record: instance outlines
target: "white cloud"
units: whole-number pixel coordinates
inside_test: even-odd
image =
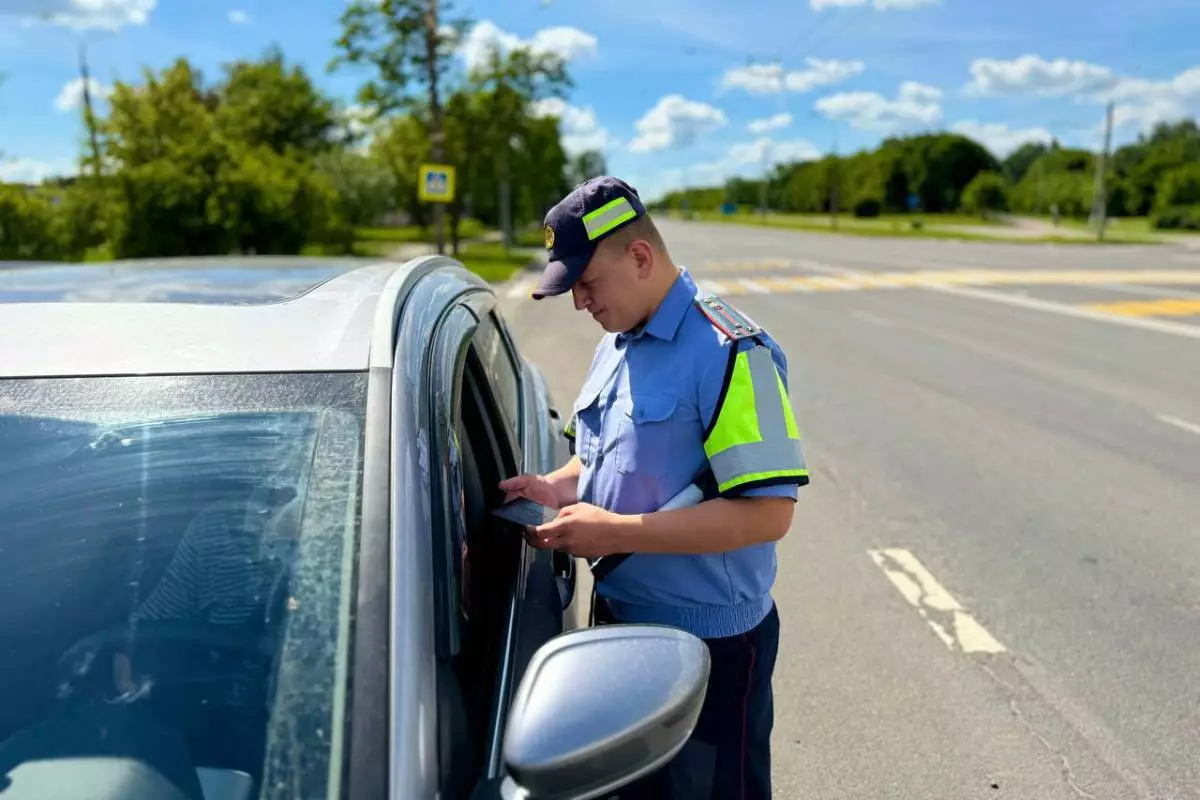
[[[14,16],[23,24],[43,23],[75,29],[103,29],[115,31],[131,25],[137,26],[145,25],[158,0],[0,0],[0,17]]]
[[[48,178],[73,174],[77,172],[77,166],[68,159],[60,159],[55,162],[45,162],[32,159],[17,158],[13,159],[0,160],[0,183],[14,183],[37,184]]]
[[[851,126],[859,129],[886,132],[913,125],[929,127],[935,125],[941,120],[942,114],[940,103],[942,92],[937,88],[909,81],[901,83],[896,100],[890,100],[875,92],[853,92],[837,94],[819,99],[814,107],[831,119],[848,122]]]
[[[751,121],[747,126],[748,131],[755,134],[763,134],[789,126],[793,122],[792,114],[784,112],[772,116],[768,118],[759,119]]]
[[[1070,97],[1077,103],[1103,104],[1112,101],[1117,104],[1114,110],[1114,127],[1133,125],[1144,131],[1160,122],[1174,121],[1200,113],[1200,67],[1190,68],[1167,80],[1152,80],[1120,75],[1108,67],[1076,60],[1058,59],[1050,61],[1035,55],[1025,55],[1010,61],[978,59],[970,67],[972,79],[965,87],[966,94],[977,96],[1028,95],[1051,97]]]
[[[782,88],[782,80],[783,70],[780,64],[754,64],[727,70],[721,81],[721,88],[728,89],[742,89],[753,94],[759,94],[778,93]]]
[[[1009,61],[982,58],[974,60],[970,66],[971,80],[964,89],[967,94],[975,96],[992,96],[1010,94],[1029,94],[1055,96],[1101,91],[1111,87],[1118,81],[1109,68],[1077,60],[1073,61],[1061,58],[1049,61],[1035,55],[1028,54]]]
[[[596,55],[598,42],[596,37],[576,28],[563,26],[545,28],[538,31],[528,40],[505,31],[492,22],[484,20],[478,23],[467,33],[460,50],[468,68],[474,68],[484,63],[492,50],[503,54],[522,48],[529,48],[533,53],[558,55],[567,62]]]
[[[1160,123],[1176,122],[1182,119],[1195,117],[1200,108],[1200,104],[1185,98],[1152,98],[1144,102],[1133,104],[1119,104],[1114,107],[1114,128],[1133,126],[1140,131],[1151,129]],[[1102,136],[1105,123],[1102,121],[1097,124],[1095,132]]]
[[[357,104],[352,104],[343,109],[340,115],[342,132],[356,137],[365,136],[369,139],[369,135],[374,127],[373,112],[365,106]]]
[[[741,89],[753,94],[767,94],[778,93],[784,89],[800,93],[810,91],[815,88],[837,84],[864,71],[864,64],[860,61],[823,60],[810,57],[805,60],[809,68],[785,73],[781,64],[757,64],[729,69],[722,78],[721,89]]]
[[[231,10],[228,14],[228,18],[231,23],[243,25],[250,23],[250,17],[248,13],[242,10]]]
[[[1166,81],[1152,81],[1139,78],[1121,78],[1109,89],[1098,93],[1090,99],[1096,102],[1114,101],[1114,127],[1136,125],[1139,130],[1145,130],[1163,122],[1173,122],[1200,113],[1200,66],[1185,71]]]
[[[753,141],[736,144],[731,147],[724,162],[734,167],[753,165],[762,165],[765,159],[773,163],[802,161],[820,158],[820,152],[810,141],[800,139],[775,142],[768,137],[761,137]]]
[[[728,124],[725,114],[716,108],[701,102],[688,100],[678,94],[663,96],[656,105],[634,124],[638,134],[630,146],[631,152],[642,153],[678,148],[691,144],[698,135],[721,128]]]
[[[552,116],[558,117],[561,131],[563,148],[571,156],[590,150],[603,151],[616,145],[615,139],[598,123],[594,110],[590,107],[573,106],[558,98],[547,98],[534,103],[532,111],[536,117]]]
[[[951,130],[981,143],[998,156],[1003,158],[1027,142],[1041,142],[1049,144],[1054,137],[1047,129],[1040,127],[1013,129],[1002,123],[984,123],[973,120],[963,120],[951,126]]]
[[[937,4],[938,0],[810,0],[809,4],[812,9],[819,12],[826,8],[842,8],[863,6],[869,3],[877,10],[882,11],[891,9],[902,10],[910,10]]]
[[[63,86],[54,103],[57,110],[64,113],[71,111],[81,106],[83,102],[84,87],[83,78],[76,78],[68,82]],[[95,78],[88,78],[88,88],[91,95],[94,109],[96,102],[110,96],[112,91],[111,87],[102,85]]]

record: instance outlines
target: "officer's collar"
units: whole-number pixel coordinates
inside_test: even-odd
[[[673,339],[692,301],[695,290],[684,268],[679,268],[679,274],[655,311],[647,322],[628,332],[617,334],[617,341],[622,345],[631,340],[636,340],[646,334],[665,341]]]

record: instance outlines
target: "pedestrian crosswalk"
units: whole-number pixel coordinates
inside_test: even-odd
[[[759,270],[781,270],[788,269],[794,266],[793,262],[787,259],[777,258],[764,258],[760,259],[738,259],[708,260],[702,261],[697,264],[701,271],[722,271],[729,270],[736,271]]]
[[[697,274],[697,284],[704,291],[729,296],[757,294],[796,293],[898,289],[946,286],[1009,286],[1035,285],[1092,286],[1110,284],[1173,285],[1200,285],[1200,270],[1035,270],[1027,269],[1009,270],[966,269],[962,270],[929,270],[894,272],[860,272],[841,270],[835,275],[768,275],[703,277]]]

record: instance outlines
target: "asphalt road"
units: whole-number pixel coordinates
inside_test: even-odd
[[[675,222],[661,224],[675,259],[775,335],[789,355],[792,396],[812,473],[781,551],[777,590],[784,635],[776,675],[775,780],[779,798],[1037,799],[1076,798],[1200,798],[1200,255],[1176,247],[998,245],[855,238]],[[566,298],[537,303],[521,297],[529,287],[520,281],[505,293],[505,310],[524,352],[544,368],[559,406],[569,409],[601,331]]]

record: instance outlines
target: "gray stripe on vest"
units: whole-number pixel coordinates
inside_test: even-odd
[[[623,215],[633,211],[633,207],[626,198],[622,198],[622,203],[596,217],[591,219],[585,219],[584,222],[589,239],[597,235],[597,231],[603,230],[606,225]]]
[[[744,475],[767,472],[790,471],[806,468],[799,440],[783,438],[785,439],[771,439],[734,446],[713,455],[709,459],[713,474],[719,485]]]
[[[747,352],[748,365],[755,399],[755,408],[761,439],[768,442],[788,439],[788,432],[774,362],[769,349],[759,344]]]

